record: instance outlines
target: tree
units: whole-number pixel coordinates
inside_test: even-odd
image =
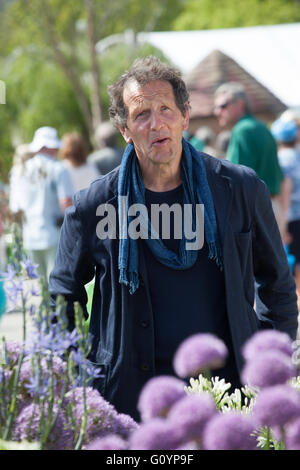
[[[96,47],[98,41],[108,35],[132,27],[135,31],[147,29],[153,29],[168,5],[172,4],[171,0],[149,0],[147,4],[147,15],[145,15],[144,5],[136,0],[112,0],[108,2],[104,0],[72,0],[72,2],[63,2],[59,0],[32,0],[24,2],[23,0],[14,0],[9,2],[0,21],[1,31],[0,36],[2,52],[9,53],[21,44],[26,55],[26,47],[34,45],[37,52],[47,60],[57,64],[66,76],[73,90],[91,139],[97,126],[101,121],[103,113],[100,93],[101,73]],[[181,4],[181,0],[173,0],[173,17],[176,11],[176,6]]]
[[[229,28],[286,23],[291,23],[300,21],[300,0],[199,0],[186,0],[181,11],[172,23],[171,29],[179,31],[182,30],[195,30],[225,28]]]

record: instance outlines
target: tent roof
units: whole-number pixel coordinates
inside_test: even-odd
[[[264,113],[270,113],[275,114],[280,113],[286,109],[286,105],[280,100],[275,95],[230,57],[219,50],[214,50],[203,59],[190,73],[185,76],[185,80],[190,94],[191,108],[191,118],[208,116],[212,115],[214,93],[218,86],[225,82],[232,81],[239,82],[244,86],[251,105],[252,110],[255,114]]]
[[[284,24],[223,29],[192,31],[139,33],[137,40],[141,42],[146,41],[158,48],[185,74],[190,73],[196,65],[214,50],[220,50],[229,56],[286,104],[291,107],[300,106],[300,89],[299,85],[300,67],[299,45],[300,41],[300,23]]]

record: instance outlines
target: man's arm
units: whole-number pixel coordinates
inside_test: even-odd
[[[266,186],[262,181],[258,180],[258,185],[256,193],[255,210],[255,218],[253,244],[254,273],[259,286],[258,293],[261,300],[267,308],[267,311],[259,312],[264,316],[268,317],[272,322],[276,329],[287,332],[294,339],[297,335],[298,319],[297,298],[294,280],[290,269],[272,208],[269,192]]]
[[[77,301],[81,304],[85,316],[88,316],[86,307],[87,301],[87,296],[84,285],[93,279],[94,275],[94,263],[89,248],[88,235],[88,224],[84,222],[80,210],[79,195],[75,195],[74,200],[74,205],[67,209],[61,231],[60,240],[55,262],[54,268],[50,276],[49,288],[51,296],[51,305],[55,309],[55,300],[57,295],[63,295],[67,301],[67,314],[69,321],[69,330],[73,329],[74,325],[74,302]]]

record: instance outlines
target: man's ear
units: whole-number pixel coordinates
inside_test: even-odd
[[[186,103],[185,106],[186,111],[185,114],[183,122],[183,130],[187,130],[189,126],[190,111],[188,103]]]
[[[127,127],[124,127],[118,126],[118,128],[124,139],[127,144],[131,143],[133,142],[128,130]]]

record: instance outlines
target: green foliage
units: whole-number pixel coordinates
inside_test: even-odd
[[[266,25],[297,22],[300,21],[300,5],[298,0],[213,0],[186,0],[185,5],[183,10],[172,23],[172,29],[177,31],[184,30],[195,30],[242,27],[260,25]]]

